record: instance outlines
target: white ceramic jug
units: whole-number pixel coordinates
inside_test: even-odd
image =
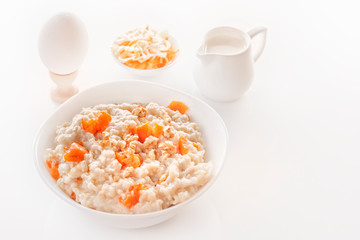
[[[260,56],[263,51],[265,45],[267,28],[263,27],[258,27],[253,29],[247,33],[236,28],[224,26],[215,28],[206,33],[204,42],[197,52],[197,56],[199,60],[195,63],[194,70],[194,79],[201,93],[206,97],[216,101],[232,101],[241,97],[250,86],[254,75],[254,63]],[[251,39],[260,34],[262,35],[261,44],[253,54]]]

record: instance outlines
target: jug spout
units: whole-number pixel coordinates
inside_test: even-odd
[[[207,55],[206,49],[206,45],[202,44],[204,45],[201,45],[197,52],[197,57],[201,59],[202,58],[206,55]]]

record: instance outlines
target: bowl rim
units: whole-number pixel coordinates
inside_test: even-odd
[[[187,93],[161,84],[140,80],[118,80],[98,84],[88,87],[78,94],[74,95],[59,106],[43,121],[36,135],[33,145],[34,157],[34,161],[36,169],[42,180],[53,193],[66,202],[72,206],[76,208],[82,209],[91,213],[105,216],[116,217],[123,217],[135,219],[136,218],[142,218],[159,216],[168,213],[175,211],[180,208],[192,202],[198,198],[202,195],[212,186],[219,176],[224,166],[227,157],[228,151],[228,147],[229,137],[226,125],[220,115],[208,104],[202,100]],[[134,214],[124,214],[105,212],[98,210],[86,207],[60,194],[55,190],[54,186],[50,184],[42,173],[40,169],[40,160],[42,157],[38,155],[38,150],[40,137],[42,132],[44,131],[43,128],[51,117],[59,110],[65,107],[77,99],[79,95],[85,92],[101,86],[108,85],[123,83],[125,84],[134,82],[140,84],[151,85],[171,91],[175,91],[193,100],[200,102],[209,108],[218,118],[225,134],[225,147],[223,155],[219,164],[217,174],[214,174],[208,183],[204,186],[191,197],[185,201],[174,206],[164,209],[156,211],[144,213]]]
[[[174,47],[178,49],[178,51],[174,59],[169,64],[164,66],[160,68],[152,69],[139,69],[130,67],[120,62],[120,60],[116,57],[112,51],[111,50],[111,54],[116,62],[126,69],[130,71],[137,71],[140,73],[145,73],[143,74],[149,73],[149,74],[161,71],[169,68],[174,65],[174,64],[178,59],[181,51],[180,50],[179,45],[176,39],[170,34],[168,34],[169,38],[169,40]],[[111,44],[114,44],[115,40],[114,42]]]

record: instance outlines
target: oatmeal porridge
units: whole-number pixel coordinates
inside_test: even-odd
[[[186,115],[187,106],[180,102],[173,101],[167,108],[151,102],[146,105],[125,103],[119,104],[102,104],[91,107],[85,108],[70,121],[65,123],[56,129],[55,148],[47,149],[46,162],[50,175],[57,181],[57,185],[73,200],[86,207],[110,213],[135,214],[150,212],[165,209],[185,201],[191,197],[211,179],[213,172],[212,163],[205,161],[205,151],[198,126]]]

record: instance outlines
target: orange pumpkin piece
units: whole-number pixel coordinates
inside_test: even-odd
[[[86,121],[82,119],[82,126],[85,131],[91,133],[95,135],[95,134],[103,132],[108,126],[111,120],[111,116],[108,113],[104,112],[97,112],[95,118],[93,119],[89,119],[91,120]]]
[[[200,145],[196,143],[193,143],[193,146],[198,150],[200,150]]]
[[[52,158],[48,159],[47,158],[46,163],[47,167],[49,168],[51,177],[55,180],[58,180],[60,176],[58,170],[58,165],[57,161],[56,161]]]
[[[124,197],[120,197],[119,200],[119,202],[129,209],[130,209],[134,206],[139,202],[140,195],[140,191],[143,190],[147,189],[143,187],[142,188],[142,184],[135,184],[137,185],[132,185],[128,190]]]
[[[85,131],[90,133],[95,134],[97,130],[96,129],[96,120],[92,119],[91,119],[87,121],[86,121],[82,119],[81,118],[82,124],[82,126]]]
[[[58,170],[58,166],[56,167],[54,167],[50,169],[50,174],[53,179],[58,180],[60,176]]]
[[[73,191],[70,196],[71,199],[75,201],[76,199],[76,195]]]
[[[136,127],[132,127],[130,128],[130,132],[133,134],[137,134],[138,136],[138,140],[143,144],[146,139],[146,138],[150,136],[154,136],[158,138],[163,134],[163,127],[160,125],[156,123],[155,122],[155,126],[153,127],[150,126],[150,122],[148,122],[144,124]]]
[[[187,154],[189,150],[189,149],[187,145],[187,140],[185,136],[180,136],[178,142],[178,149],[180,154],[183,155]]]
[[[183,103],[179,101],[173,101],[166,107],[174,111],[178,111],[182,114],[184,114],[188,109],[188,107]]]
[[[141,143],[144,143],[145,139],[151,135],[152,134],[152,130],[150,126],[150,122],[148,122],[140,126],[136,127],[131,130],[133,134],[137,134]]]
[[[122,166],[122,170],[123,169],[127,167],[133,167],[135,168],[140,166],[142,162],[140,157],[139,154],[133,154],[129,156],[127,156],[122,153],[115,153],[115,156],[116,158]]]
[[[80,162],[84,160],[84,156],[88,153],[88,150],[84,147],[77,143],[72,143],[68,149],[67,148],[66,153],[64,156],[65,161],[70,162]]]
[[[54,161],[50,158],[46,160],[46,164],[49,169],[53,168],[52,167],[52,163]]]
[[[152,135],[155,137],[159,138],[163,133],[163,127],[160,125],[156,123],[155,124],[155,125],[152,129]]]
[[[104,131],[108,126],[112,118],[111,117],[108,113],[105,112],[101,112],[97,114],[98,118],[97,127],[97,133],[100,133]]]

